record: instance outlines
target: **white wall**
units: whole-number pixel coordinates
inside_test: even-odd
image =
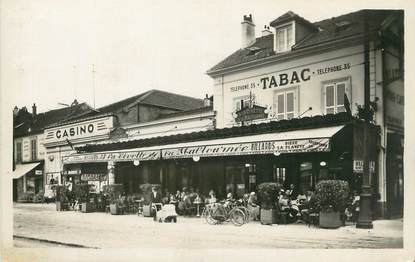
[[[226,75],[222,77],[216,77],[214,80],[214,110],[217,111],[217,128],[228,127],[235,125],[232,114],[235,111],[233,107],[233,101],[243,96],[249,96],[250,91],[256,96],[257,104],[263,106],[272,107],[275,93],[282,90],[292,88],[298,88],[299,95],[297,99],[297,116],[312,106],[312,110],[302,116],[320,115],[324,113],[324,104],[322,90],[322,85],[323,81],[332,80],[346,77],[350,79],[351,96],[349,96],[353,114],[357,111],[354,103],[363,104],[364,100],[364,91],[363,86],[364,82],[363,51],[363,46],[355,46],[310,56],[277,64],[276,63]],[[299,75],[302,69],[310,69],[310,80],[287,85],[263,89],[262,86],[261,78],[268,76],[276,76],[285,72],[291,76],[295,70]],[[347,64],[348,62],[352,68],[339,71],[322,74],[318,74],[318,69],[322,69],[333,66]],[[238,86],[250,85],[253,84],[253,88],[243,90],[233,91]]]

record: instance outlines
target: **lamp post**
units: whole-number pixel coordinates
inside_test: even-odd
[[[372,197],[371,187],[370,183],[369,160],[369,146],[368,142],[369,138],[369,124],[372,118],[370,110],[370,75],[369,52],[369,40],[368,19],[367,15],[369,11],[364,11],[364,17],[363,15],[364,23],[364,120],[362,124],[363,126],[363,175],[361,191],[359,204],[360,204],[359,210],[359,215],[356,226],[358,228],[373,228],[372,219],[371,201]]]

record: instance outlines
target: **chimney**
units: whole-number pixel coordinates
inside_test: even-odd
[[[241,22],[242,28],[242,48],[245,48],[251,45],[255,42],[255,25],[252,20],[252,16],[251,14],[248,16],[244,15],[243,20],[242,24]]]
[[[32,115],[35,116],[37,115],[37,108],[35,102],[32,107]]]
[[[207,93],[203,101],[204,107],[208,107],[211,106],[211,101],[208,96],[208,95]]]
[[[271,31],[269,26],[265,25],[264,24],[264,29],[262,31],[262,36],[266,36],[272,34],[272,31]]]
[[[19,110],[17,106],[15,106],[13,110],[13,116],[17,116]]]

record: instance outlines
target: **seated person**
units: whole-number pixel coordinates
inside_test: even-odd
[[[287,222],[290,223],[295,222],[297,219],[297,215],[299,211],[297,206],[292,204],[290,198],[290,194],[289,190],[287,190],[284,195],[280,196],[279,203],[278,201],[281,211],[286,212],[288,213],[287,218]]]
[[[231,192],[230,191],[227,195],[227,197],[224,203],[225,208],[226,207],[230,207],[235,201]]]
[[[297,202],[300,204],[304,204],[304,203],[307,199],[306,195],[302,192],[304,191],[300,191],[299,195],[297,197]]]
[[[216,196],[213,190],[210,190],[209,192],[209,196],[205,199],[205,203],[208,204],[212,204],[217,202]]]

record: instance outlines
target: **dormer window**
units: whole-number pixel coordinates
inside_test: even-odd
[[[293,23],[290,23],[290,24],[276,28],[276,49],[277,53],[289,51],[294,44],[294,42]]]

